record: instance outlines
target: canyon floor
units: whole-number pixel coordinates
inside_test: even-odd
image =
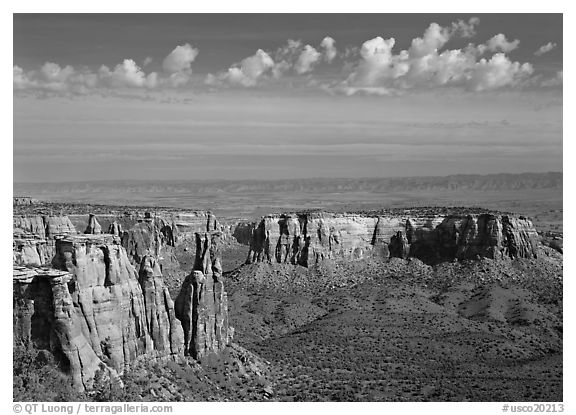
[[[562,190],[534,190],[436,193],[431,199],[427,193],[400,194],[386,205],[478,206],[527,214],[531,217],[542,238],[538,259],[494,260],[472,260],[428,265],[416,259],[328,261],[309,268],[280,264],[243,265],[249,247],[229,240],[222,253],[231,324],[235,329],[234,343],[220,361],[207,360],[198,365],[182,362],[168,365],[140,364],[130,373],[127,391],[115,396],[97,395],[102,400],[194,400],[352,401],[562,401],[563,358],[562,211]],[[193,262],[190,251],[181,247],[171,252],[173,260],[162,270],[173,298]],[[233,210],[220,211],[219,219],[224,223],[251,219],[283,204],[247,199]],[[336,210],[369,209],[382,206],[373,194],[360,203],[355,195],[338,196],[338,207],[327,196],[323,199]],[[21,370],[45,370],[46,364],[37,355],[18,365],[29,364]],[[315,195],[305,194],[301,200],[291,195],[293,205],[311,207]],[[100,207],[73,205],[72,210],[97,212]],[[72,208],[65,201],[53,210]],[[183,207],[187,201],[180,198],[173,206]],[[123,200],[118,200],[115,209],[122,210]]]
[[[277,400],[294,401],[562,401],[562,272],[558,253],[550,249],[548,258],[530,261],[510,261],[504,264],[488,260],[429,266],[417,260],[395,260],[385,263],[345,263],[295,270],[281,265],[251,266],[232,273],[229,278],[230,315],[236,330],[236,341],[269,362]]]

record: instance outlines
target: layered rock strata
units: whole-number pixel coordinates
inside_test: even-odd
[[[17,265],[37,267],[50,264],[55,252],[55,243],[54,238],[59,236],[75,234],[76,230],[67,216],[47,216],[35,215],[37,216],[14,216],[13,221],[13,264]]]
[[[198,237],[195,269],[182,285],[181,299],[177,311],[164,282],[158,260],[152,255],[143,255],[137,272],[118,236],[105,234],[95,235],[62,235],[55,238],[55,250],[51,268],[26,268],[15,265],[13,274],[14,296],[14,338],[42,349],[48,349],[58,356],[71,375],[75,386],[80,390],[91,387],[96,370],[104,370],[113,380],[127,369],[133,361],[141,357],[158,359],[183,357],[185,353],[200,358],[211,352],[217,352],[225,347],[231,338],[231,330],[228,326],[227,297],[223,286],[219,247],[220,243],[220,232],[211,232]]]
[[[13,229],[14,233],[24,233],[33,235],[39,238],[49,238],[59,235],[75,234],[76,230],[70,219],[66,216],[61,216],[38,215],[34,216],[13,216]]]
[[[222,236],[220,232],[196,233],[196,258],[193,272],[185,279],[175,303],[176,315],[182,323],[184,331],[184,342],[185,352],[195,358],[199,359],[210,353],[217,352],[225,347],[231,339],[232,331],[228,323],[228,316],[227,295],[224,289],[220,250]]]
[[[388,215],[339,214],[322,212],[282,214],[265,216],[252,227],[247,263],[266,261],[297,264],[307,266],[326,259],[346,259],[351,260],[374,256],[384,258],[391,256],[403,258],[414,257],[429,262],[435,262],[459,259],[470,259],[482,257],[495,259],[508,258],[531,258],[537,256],[538,235],[531,221],[521,216],[506,215],[486,213],[462,215],[434,215],[412,216],[408,210],[406,215]]]
[[[33,342],[37,347],[51,350],[65,362],[74,384],[80,390],[91,387],[95,375],[98,370],[104,370],[110,376],[114,377],[115,372],[105,364],[97,354],[82,331],[81,316],[76,310],[74,302],[68,286],[74,276],[66,271],[60,271],[52,269],[44,269],[34,270],[26,268],[15,268],[13,273],[14,305],[13,319],[14,323],[15,340],[27,343]]]
[[[186,243],[188,248],[194,249],[195,233],[213,231],[222,228],[214,215],[209,212],[200,212],[182,213],[167,212],[153,213],[147,212],[142,215],[132,212],[127,212],[122,215],[118,214],[53,216],[55,215],[19,215],[13,217],[14,249],[14,264],[35,266],[44,265],[49,265],[54,253],[54,237],[77,234],[77,229],[83,229],[84,234],[98,235],[105,232],[120,237],[123,245],[126,249],[133,266],[138,267],[145,256],[149,255],[160,258],[166,247],[174,247],[179,243]]]

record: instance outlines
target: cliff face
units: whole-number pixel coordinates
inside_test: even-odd
[[[198,357],[224,348],[230,339],[227,318],[227,302],[221,279],[221,269],[216,235],[198,245],[202,251],[196,254],[206,264],[190,275],[202,274],[202,285],[195,287],[196,300],[185,302],[177,314],[173,302],[165,285],[157,259],[149,255],[143,255],[137,271],[118,237],[106,234],[60,236],[55,239],[55,252],[51,268],[14,268],[14,338],[22,341],[34,343],[38,348],[49,349],[61,358],[71,375],[75,385],[80,390],[90,387],[96,371],[102,368],[113,379],[120,374],[137,358],[174,358],[188,354]],[[188,278],[181,288],[186,293],[191,283]],[[180,319],[187,324],[184,331]],[[187,321],[184,316],[196,316]],[[191,330],[190,320],[195,325]]]
[[[176,299],[176,315],[182,323],[184,331],[184,342],[185,352],[196,358],[201,358],[212,352],[216,352],[224,348],[232,338],[233,332],[228,323],[228,314],[227,295],[224,289],[220,251],[222,233],[216,231],[202,234],[196,234],[196,258],[193,272],[185,279],[180,292]]]
[[[71,285],[71,294],[81,318],[82,331],[97,354],[120,373],[139,355],[164,356],[179,353],[179,344],[170,344],[171,339],[149,330],[154,323],[152,316],[159,304],[151,299],[146,303],[144,292],[150,292],[150,285],[159,292],[158,298],[164,311],[169,313],[173,306],[171,301],[165,301],[165,292],[160,276],[156,275],[149,276],[146,270],[147,262],[143,262],[142,278],[140,280],[137,272],[131,264],[125,251],[114,237],[104,235],[100,236],[76,236],[56,240],[56,256],[52,263],[57,269],[66,270],[74,276]],[[169,324],[166,330],[177,332],[181,330],[179,322],[174,319],[164,318]]]
[[[55,253],[54,237],[78,234],[77,230],[89,235],[97,235],[106,233],[121,237],[121,242],[127,251],[129,258],[134,266],[138,267],[145,256],[150,255],[158,259],[162,254],[166,247],[175,247],[178,243],[187,242],[194,251],[195,233],[219,230],[221,226],[214,215],[208,212],[175,213],[171,212],[158,212],[153,215],[148,212],[142,215],[136,212],[125,212],[124,214],[78,215],[59,216],[41,215],[18,215],[13,217],[14,251],[14,264],[34,266],[49,265]]]
[[[75,307],[68,285],[74,276],[66,271],[47,269],[34,270],[26,268],[15,268],[13,273],[14,329],[15,338],[27,343],[31,342],[35,343],[37,347],[51,350],[55,355],[60,357],[68,368],[74,384],[79,390],[91,386],[96,372],[100,369],[107,371],[113,378],[115,374],[112,369],[105,365],[85,336],[82,330],[81,318]]]
[[[391,256],[404,258],[415,257],[429,262],[482,257],[498,259],[503,257],[516,258],[536,257],[538,236],[530,220],[522,217],[488,214],[412,216],[408,215],[378,216],[314,212],[312,213],[273,215],[263,217],[261,221],[252,227],[247,263],[265,261],[297,264],[307,266],[325,259],[346,259],[351,260],[374,256],[384,258]]]
[[[174,247],[178,244],[185,242],[193,245],[196,232],[204,232],[217,230],[221,227],[214,215],[208,212],[199,212],[181,213],[159,211],[154,213],[148,212],[141,214],[137,212],[127,212],[123,214],[69,215],[71,222],[79,229],[86,229],[85,234],[98,234],[105,230],[110,234],[120,236],[122,244],[127,251],[131,261],[137,268],[145,256],[152,256],[157,259],[167,252],[166,247]]]
[[[67,216],[43,216],[38,215],[34,216],[13,216],[13,229],[14,233],[27,233],[43,239],[53,237],[57,235],[73,234],[77,233],[75,227]]]
[[[33,216],[13,216],[13,263],[16,265],[31,266],[36,267],[50,264],[55,252],[55,245],[54,238],[57,236],[75,234],[76,230],[67,216],[46,216],[37,215]]]

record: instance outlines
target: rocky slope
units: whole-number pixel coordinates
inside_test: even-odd
[[[414,257],[430,263],[445,261],[480,258],[531,258],[537,256],[538,235],[531,221],[525,217],[493,213],[458,213],[436,214],[415,209],[390,214],[307,212],[264,216],[259,223],[252,225],[249,241],[250,247],[247,263],[262,262],[290,263],[308,266],[326,259],[342,259],[351,260],[369,257],[378,257],[386,259],[390,257]],[[244,235],[246,231],[246,224],[237,234]]]
[[[179,314],[175,312],[174,304],[166,287],[156,258],[152,255],[144,255],[137,271],[118,237],[110,234],[87,235],[60,235],[54,240],[55,254],[51,261],[53,268],[26,268],[15,265],[13,278],[14,292],[14,337],[26,343],[33,343],[36,347],[51,350],[63,361],[78,389],[90,388],[96,372],[102,368],[113,380],[139,358],[158,359],[183,357],[185,351],[195,358],[200,358],[211,352],[216,352],[224,348],[231,338],[231,330],[228,326],[226,295],[221,278],[217,282],[201,261],[191,275],[205,281],[199,295],[179,308]],[[215,270],[219,263],[218,238],[213,237],[209,257]],[[191,323],[186,320],[186,328],[193,327],[192,331],[182,329],[181,315],[202,316]],[[187,343],[202,344],[202,348],[186,348]],[[195,257],[203,259],[207,256],[203,250]],[[206,322],[217,322],[214,326]]]

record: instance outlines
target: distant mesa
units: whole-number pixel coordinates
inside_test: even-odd
[[[406,258],[413,257],[428,263],[436,263],[444,261],[483,258],[499,259],[506,258],[533,258],[537,256],[538,235],[531,221],[521,216],[488,213],[460,214],[432,214],[413,209],[401,214],[387,214],[383,215],[367,214],[316,212],[295,213],[264,216],[258,223],[252,224],[249,241],[250,248],[247,263],[264,262],[287,263],[309,266],[327,259],[355,260],[370,257],[379,257],[385,259],[392,257]],[[247,234],[246,225],[242,225],[241,231],[234,233],[243,236]]]
[[[13,197],[13,205],[23,206],[28,205],[33,205],[38,203],[38,200],[27,196],[16,196],[18,197]]]

